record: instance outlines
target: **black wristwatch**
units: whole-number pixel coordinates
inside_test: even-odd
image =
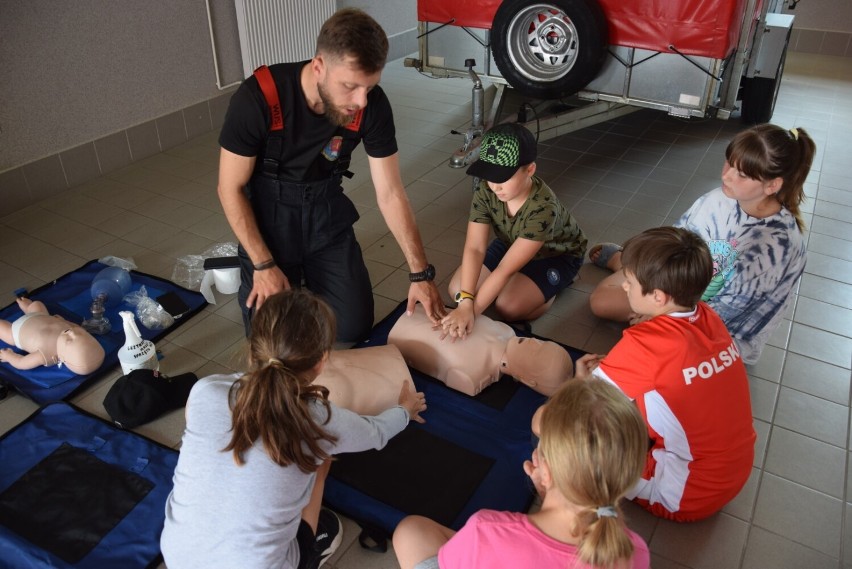
[[[436,275],[435,267],[431,264],[426,265],[426,269],[420,272],[413,273],[409,273],[409,278],[410,282],[414,282],[433,281]]]

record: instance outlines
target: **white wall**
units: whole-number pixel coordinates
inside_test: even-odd
[[[222,94],[217,87],[205,0],[0,0],[0,173],[87,143],[200,103]],[[372,14],[383,26],[391,39],[391,58],[397,58],[416,50],[416,0],[393,1],[394,8],[389,10],[387,0],[338,0],[338,7],[357,6]],[[243,80],[234,0],[209,0],[222,85]]]

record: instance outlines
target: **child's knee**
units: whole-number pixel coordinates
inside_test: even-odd
[[[597,286],[592,292],[589,300],[590,308],[593,314],[598,317],[604,317],[604,312],[606,308],[606,296],[603,292],[601,286]]]
[[[630,313],[630,307],[625,292],[619,287],[611,285],[607,283],[601,283],[591,293],[589,302],[592,313],[599,318],[618,321],[627,321]]]
[[[531,306],[530,300],[519,298],[514,295],[500,294],[494,302],[494,307],[501,319],[511,322],[521,320],[528,320],[533,319],[532,315],[539,312],[543,305],[539,304],[535,306]]]
[[[518,303],[513,299],[500,296],[494,301],[494,307],[500,318],[501,319],[507,321],[515,321],[523,319],[524,315],[520,313]]]
[[[395,550],[399,551],[403,550],[410,539],[416,538],[420,531],[421,522],[418,515],[409,515],[402,519],[396,527],[392,536],[392,542]]]

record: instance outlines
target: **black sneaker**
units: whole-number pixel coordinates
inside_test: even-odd
[[[313,567],[320,568],[338,548],[342,540],[343,533],[341,521],[335,513],[328,509],[323,507],[320,512],[317,527],[317,532],[315,540],[315,550],[317,554]]]

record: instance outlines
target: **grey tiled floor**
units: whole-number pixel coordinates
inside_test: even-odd
[[[849,448],[850,369],[852,348],[852,174],[847,171],[852,149],[852,59],[791,53],[773,121],[786,127],[805,126],[818,143],[817,158],[807,184],[808,263],[795,303],[758,364],[749,368],[757,442],[753,474],[741,494],[719,514],[701,523],[681,525],[659,520],[628,504],[631,526],[649,542],[655,568],[852,568]],[[233,238],[216,198],[217,135],[210,134],[0,219],[0,291],[36,287],[92,259],[108,254],[133,258],[142,271],[170,277],[176,258]],[[540,144],[539,171],[569,206],[592,241],[619,241],[647,227],[672,222],[698,195],[718,185],[725,144],[740,125],[737,121],[681,121],[655,111],[642,111]],[[382,82],[394,105],[403,174],[429,257],[444,279],[460,261],[471,185],[463,172],[446,167],[448,155],[461,141],[448,130],[465,128],[469,118],[469,81],[423,78],[397,61],[388,66]],[[199,376],[238,368],[242,330],[235,298],[219,296],[219,301],[160,343],[163,370],[173,374],[195,371]],[[379,215],[363,152],[358,154],[353,168],[358,174],[346,188],[363,215],[356,227],[374,284],[377,319],[397,305],[407,290],[403,257]],[[588,294],[605,272],[587,264],[572,287],[560,295],[551,311],[533,324],[536,333],[591,351],[606,352],[619,337],[620,327],[596,320],[588,309]],[[393,555],[365,552],[354,542],[356,527],[346,520],[346,538],[329,565],[341,569],[397,567]],[[169,445],[178,446],[183,428],[183,412],[177,411],[137,430]],[[0,434],[34,411],[35,404],[15,394],[0,403]],[[119,374],[117,370],[72,400],[78,405],[103,417],[102,397]]]

